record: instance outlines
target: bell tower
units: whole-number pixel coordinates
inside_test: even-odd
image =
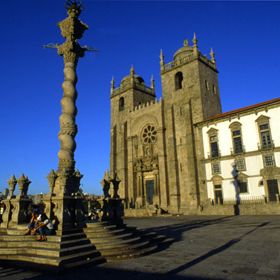
[[[115,87],[115,82],[112,78],[111,85],[111,131],[110,168],[111,172],[117,172],[117,173],[121,180],[120,187],[120,196],[127,199],[129,197],[128,170],[128,166],[130,161],[128,151],[131,151],[131,145],[130,128],[129,124],[131,120],[131,113],[135,107],[154,101],[156,97],[155,92],[154,81],[152,77],[150,86],[145,85],[144,79],[136,74],[133,66],[132,66],[129,74],[122,79],[119,87]]]
[[[195,129],[194,124],[214,115],[221,113],[221,107],[218,83],[218,73],[214,53],[211,49],[211,59],[209,59],[200,53],[198,46],[198,41],[195,34],[194,34],[192,47],[186,39],[182,48],[176,51],[171,62],[165,64],[163,52],[160,53],[160,65],[165,116],[166,138],[168,165],[168,182],[170,193],[170,208],[171,212],[178,212],[182,211],[186,213],[196,209],[204,192],[200,185],[200,179],[202,171],[198,170],[198,162],[201,156],[200,137]]]
[[[163,52],[161,50],[160,59],[161,76],[162,82],[163,96],[166,102],[174,104],[184,102],[191,101],[194,113],[193,117],[195,122],[199,122],[212,116],[221,113],[221,106],[218,82],[218,72],[216,64],[215,55],[212,48],[210,52],[210,59],[200,53],[198,46],[198,41],[195,34],[194,34],[192,47],[185,39],[183,47],[176,51],[171,62],[165,64]]]

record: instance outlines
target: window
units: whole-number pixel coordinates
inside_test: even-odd
[[[272,147],[272,143],[270,133],[269,125],[268,123],[266,124],[259,125],[260,134],[261,140],[261,147],[264,148],[270,148]]]
[[[231,124],[230,127],[232,135],[233,150],[233,154],[239,154],[244,152],[242,141],[241,124],[242,123],[236,122],[235,122]]]
[[[220,163],[218,162],[214,162],[216,163],[212,163],[212,174],[220,174],[221,173],[220,168]]]
[[[239,192],[242,193],[248,193],[248,186],[246,181],[243,182],[242,180],[240,183],[239,181]]]
[[[236,159],[235,163],[236,165],[236,169],[239,171],[244,171],[246,170],[245,159],[243,158],[239,158],[241,159]]]
[[[264,165],[265,167],[274,166],[275,164],[274,158],[273,154],[269,154],[271,155],[264,155],[263,159],[264,161]]]
[[[175,75],[175,90],[182,89],[183,76],[182,72],[177,72]]]
[[[155,143],[157,139],[156,140],[157,134],[157,132],[155,127],[151,125],[148,125],[144,128],[142,136],[144,144],[148,144]]]
[[[210,151],[210,156],[211,158],[215,158],[219,157],[220,153],[219,153],[218,136],[218,130],[214,128],[212,128],[207,132],[209,137]]]
[[[213,135],[215,136],[210,136],[210,141],[211,153],[211,157],[217,157],[219,156],[219,152],[218,145],[217,135]]]
[[[241,172],[238,176],[237,180],[238,186],[238,192],[241,193],[248,193],[248,182],[247,180],[248,176],[246,174],[242,173]]]
[[[261,115],[256,121],[258,126],[259,131],[260,143],[259,148],[262,149],[269,149],[273,148],[273,143],[271,135],[270,127],[269,122],[269,117]]]
[[[124,99],[124,97],[121,97],[119,100],[119,111],[123,111],[124,109],[125,104]]]
[[[208,92],[209,90],[209,84],[207,80],[205,80],[205,87]]]
[[[215,94],[217,94],[217,90],[215,85],[213,85],[213,94],[217,95]]]

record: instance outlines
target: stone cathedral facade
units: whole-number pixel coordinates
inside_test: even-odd
[[[185,39],[183,47],[176,51],[171,62],[165,64],[163,52],[160,56],[160,69],[162,85],[162,99],[157,100],[155,92],[154,81],[152,77],[149,85],[145,84],[144,80],[136,74],[133,66],[128,76],[124,77],[117,88],[115,82],[111,81],[111,142],[110,165],[111,171],[116,171],[121,181],[120,188],[120,196],[124,198],[126,209],[151,209],[156,208],[173,213],[194,214],[207,202],[211,201],[221,203],[228,190],[221,194],[223,177],[222,170],[215,174],[209,173],[209,165],[222,161],[221,153],[215,154],[213,158],[208,156],[208,146],[213,149],[218,149],[218,145],[212,145],[204,136],[218,131],[215,127],[207,134],[209,123],[216,125],[218,116],[222,119],[235,117],[222,114],[218,80],[218,72],[214,54],[211,49],[210,58],[201,54],[198,47],[195,35],[191,46]],[[215,184],[209,184],[218,180],[220,188],[215,197]],[[236,161],[235,155],[231,154],[231,164]],[[229,143],[227,138],[219,142]],[[236,178],[233,174],[230,179]]]

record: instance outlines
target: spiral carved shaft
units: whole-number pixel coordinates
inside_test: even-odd
[[[61,103],[62,109],[62,113],[60,117],[60,126],[59,139],[61,144],[59,154],[58,152],[59,164],[59,170],[65,169],[68,171],[74,171],[75,167],[74,154],[76,147],[75,137],[77,133],[77,125],[76,127],[75,119],[77,112],[76,104],[75,103],[77,98],[76,85],[77,80],[76,71],[76,67],[75,63],[71,62],[65,62],[64,75],[64,81],[62,85],[63,90],[64,94]]]
[[[76,103],[77,96],[76,87],[77,80],[76,69],[79,58],[84,56],[86,49],[81,47],[78,42],[81,37],[88,26],[80,21],[78,17],[81,11],[80,7],[76,2],[67,9],[68,17],[59,23],[62,35],[66,40],[65,42],[57,47],[59,55],[64,56],[64,81],[62,85],[63,91],[63,97],[61,101],[62,111],[60,118],[60,130],[59,134],[60,146],[60,150],[58,154],[59,162],[59,171],[68,171],[73,172],[75,169],[74,153],[76,146],[75,137],[77,133],[77,126],[75,120],[77,112]]]

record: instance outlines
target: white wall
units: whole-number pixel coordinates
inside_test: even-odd
[[[231,131],[229,127],[232,123],[237,122],[241,123],[242,139],[246,152],[258,151],[258,143],[260,143],[258,127],[256,121],[261,115],[266,116],[270,118],[270,127],[272,138],[276,147],[280,147],[280,106],[266,110],[257,108],[257,114],[253,109],[251,114],[247,114],[242,116],[242,112],[239,113],[239,118],[237,115],[216,121],[212,124],[204,125],[202,129],[202,133],[204,149],[204,157],[207,159],[210,153],[209,137],[207,132],[212,128],[218,129],[219,149],[222,157],[231,155],[232,147],[233,149]],[[242,172],[248,176],[248,194],[240,194],[241,198],[251,197],[251,198],[264,196],[264,187],[259,185],[259,182],[263,179],[260,175],[260,171],[263,167],[263,160],[261,155],[245,156],[246,166],[246,171]],[[235,197],[235,189],[233,184],[232,165],[234,162],[234,158],[229,159],[220,159],[221,173],[219,174],[223,179],[223,183],[222,185],[224,200],[233,200]],[[205,166],[207,186],[208,197],[213,199],[214,195],[212,179],[212,172],[211,163],[206,163]],[[280,167],[280,152],[274,153],[276,166]]]

